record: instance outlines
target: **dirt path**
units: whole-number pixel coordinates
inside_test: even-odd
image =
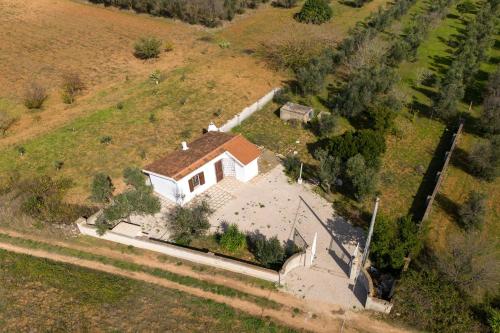
[[[187,265],[179,265],[168,262],[159,262],[155,255],[146,250],[142,255],[127,254],[107,248],[98,246],[88,247],[61,241],[50,241],[50,245],[56,245],[121,260],[125,260],[133,263],[166,270],[181,275],[188,276],[216,284],[230,287],[249,294],[270,299],[285,306],[282,310],[264,309],[255,304],[238,299],[215,294],[195,288],[189,287],[144,273],[132,272],[96,262],[48,252],[41,250],[29,249],[8,244],[0,243],[0,248],[13,251],[99,270],[132,278],[180,290],[199,297],[208,298],[231,306],[256,316],[269,316],[290,326],[321,332],[326,331],[331,332],[340,331],[343,320],[347,320],[343,332],[357,332],[361,331],[378,332],[400,332],[404,331],[362,314],[349,311],[345,312],[338,306],[317,302],[309,302],[278,291],[266,290],[229,277],[217,274],[195,271]],[[0,228],[0,232],[13,236],[48,243],[43,238]],[[299,308],[301,315],[292,315],[292,308]],[[313,320],[313,313],[316,317]]]

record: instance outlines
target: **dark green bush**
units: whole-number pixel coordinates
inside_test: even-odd
[[[300,12],[299,12],[294,16],[297,21],[304,23],[321,24],[326,22],[330,20],[332,16],[332,10],[326,0],[306,0]]]
[[[257,237],[253,242],[252,249],[257,260],[264,266],[269,268],[278,269],[280,268],[284,261],[285,252],[284,248],[276,236],[275,236],[267,240],[264,236],[260,235],[262,237]]]
[[[301,161],[300,160],[297,156],[293,156],[289,155],[284,159],[283,164],[285,169],[285,173],[291,178],[295,180],[299,177]]]
[[[146,188],[145,177],[141,170],[137,168],[128,167],[124,170],[123,174],[124,180],[127,185],[135,187],[137,189],[142,189]]]
[[[169,230],[170,230],[175,241],[180,244],[187,245],[190,243],[193,237],[204,235],[210,226],[208,219],[209,215],[214,211],[209,206],[207,202],[204,201],[193,207],[177,206],[169,212],[167,219]]]
[[[137,58],[146,60],[147,59],[156,58],[160,55],[161,49],[162,41],[154,37],[142,37],[135,43],[134,48],[134,54]]]
[[[230,224],[221,236],[219,242],[222,248],[232,253],[235,253],[245,248],[247,244],[246,241],[246,235],[239,231],[237,224]]]
[[[358,154],[353,157],[347,160],[346,166],[345,175],[349,182],[352,192],[353,196],[360,201],[364,199],[369,196],[374,194],[377,186],[377,182],[378,178],[375,170],[366,166],[365,161],[362,155]]]
[[[93,181],[91,187],[91,200],[95,202],[101,203],[105,203],[109,202],[112,197],[114,189],[111,178],[107,175],[103,173],[99,173],[94,176]]]
[[[386,148],[385,139],[383,133],[369,129],[354,132],[350,131],[340,136],[337,136],[323,141],[324,147],[322,148],[328,150],[330,155],[341,158],[342,162],[347,162],[348,159],[358,154],[362,155],[368,167],[377,167],[380,162],[380,155],[385,152]]]

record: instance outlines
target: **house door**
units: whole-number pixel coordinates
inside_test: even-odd
[[[222,180],[224,176],[223,169],[222,160],[220,160],[215,163],[215,169],[217,183],[218,182]]]

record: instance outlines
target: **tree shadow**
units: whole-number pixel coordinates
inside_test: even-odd
[[[452,63],[453,62],[453,58],[449,56],[432,55],[434,56],[429,57],[433,60],[432,67],[435,71],[443,75],[445,74]]]
[[[454,166],[460,169],[465,172],[470,174],[469,159],[469,155],[466,151],[459,147],[456,147],[451,158],[450,163]]]
[[[433,114],[433,108],[419,101],[413,95],[412,101],[409,105],[409,109],[416,111],[420,115],[424,116],[428,118],[432,118]]]
[[[438,193],[435,198],[435,201],[443,211],[445,211],[454,221],[458,220],[459,214],[458,216],[458,211],[460,207],[460,206],[446,196],[440,193]]]

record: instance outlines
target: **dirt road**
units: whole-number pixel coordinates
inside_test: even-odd
[[[270,299],[285,306],[280,310],[262,308],[253,303],[238,299],[211,293],[195,288],[186,286],[144,273],[133,272],[97,262],[44,251],[26,248],[0,242],[0,248],[11,251],[94,269],[160,285],[164,287],[176,289],[193,295],[223,303],[255,316],[268,316],[289,326],[319,332],[340,332],[344,320],[344,332],[401,332],[405,331],[359,313],[345,312],[339,307],[329,304],[322,304],[318,302],[311,303],[278,291],[267,290],[223,275],[194,271],[191,267],[168,262],[160,262],[147,252],[140,255],[126,254],[104,247],[86,247],[67,242],[51,241],[51,245],[57,245],[108,257],[166,270],[178,274],[195,278],[216,284],[227,286],[249,294]],[[16,237],[28,238],[37,241],[43,241],[39,237],[19,233],[8,230],[0,229],[0,232]],[[293,308],[300,309],[300,315],[293,315]]]

